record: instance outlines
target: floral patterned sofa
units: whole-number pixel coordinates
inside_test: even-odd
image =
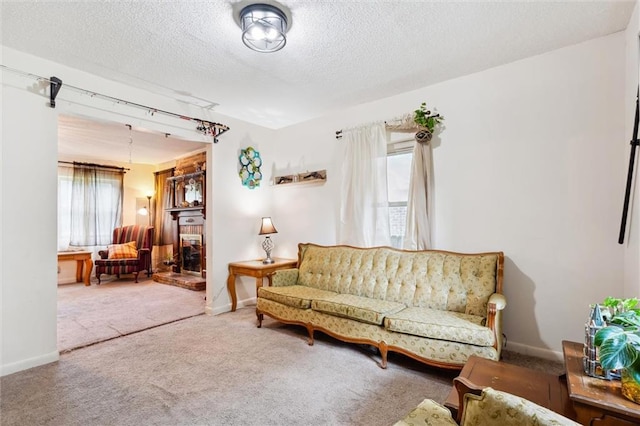
[[[272,286],[259,288],[256,311],[260,328],[265,315],[282,322],[306,327],[309,334],[309,344],[313,345],[314,331],[318,330],[343,341],[372,345],[380,351],[382,368],[386,368],[388,351],[399,352],[427,364],[445,368],[461,369],[471,354],[498,361],[503,343],[501,313],[507,304],[502,289],[504,256],[502,252],[467,254],[433,250],[421,251],[405,251],[388,247],[360,248],[345,246],[326,246],[305,243],[299,244],[297,269],[278,270],[272,277]]]

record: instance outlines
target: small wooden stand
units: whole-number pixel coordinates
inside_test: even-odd
[[[620,380],[608,380],[592,377],[585,374],[583,367],[583,343],[562,341],[569,395],[576,413],[576,421],[582,424],[611,425],[622,425],[627,426],[640,424],[640,405],[633,402],[622,395]]]
[[[263,264],[261,259],[257,260],[234,262],[229,264],[229,274],[227,282],[227,286],[231,297],[232,304],[231,311],[235,311],[237,307],[237,299],[235,281],[237,275],[242,275],[256,278],[256,295],[258,289],[263,283],[263,278],[268,277],[270,287],[271,283],[271,274],[280,269],[296,268],[297,260],[291,259],[273,258],[274,263],[268,264]]]
[[[90,276],[93,268],[92,253],[89,251],[72,251],[68,252],[58,252],[58,261],[76,260],[76,282],[84,282],[84,286],[90,286]]]

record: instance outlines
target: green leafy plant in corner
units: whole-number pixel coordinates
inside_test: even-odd
[[[599,360],[603,369],[610,370],[626,369],[636,382],[640,383],[640,309],[637,298],[625,299],[619,299],[608,297],[603,304],[611,311],[611,318],[607,320],[607,326],[597,331],[595,335],[594,343],[599,349]]]
[[[420,108],[414,111],[414,122],[421,127],[425,128],[429,130],[432,134],[436,125],[440,123],[444,120],[444,117],[436,113],[432,114],[431,110],[428,110],[425,102],[420,104]]]

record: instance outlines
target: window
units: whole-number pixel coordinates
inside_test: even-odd
[[[389,143],[387,153],[387,178],[390,228],[391,246],[398,248],[403,248],[403,239],[405,234],[408,196],[410,179],[411,165],[413,154],[413,140],[405,139],[395,142]]]
[[[65,167],[58,167],[58,250],[66,250],[69,246],[82,247],[103,246],[111,243],[111,236],[114,228],[121,225],[121,221],[123,186],[123,172],[119,170],[105,170],[98,167],[80,167],[75,168]]]

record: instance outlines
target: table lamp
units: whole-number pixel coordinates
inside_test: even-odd
[[[270,217],[262,217],[262,222],[260,230],[259,235],[266,235],[265,239],[262,243],[262,247],[266,254],[266,258],[261,262],[264,264],[271,264],[275,262],[270,256],[272,251],[275,246],[273,242],[270,238],[269,234],[278,233],[272,222]]]

